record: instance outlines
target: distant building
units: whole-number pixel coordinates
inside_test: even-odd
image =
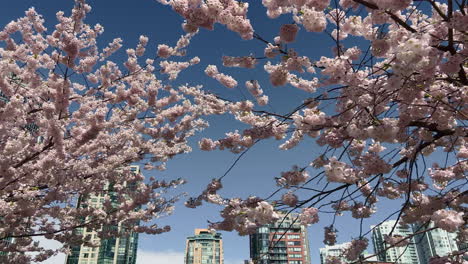
[[[1,90],[0,93],[0,101],[2,101],[6,103],[10,102],[9,101],[9,97],[5,95]]]
[[[91,241],[98,243],[99,247],[89,247],[84,245],[74,246],[70,248],[71,253],[67,257],[66,264],[135,264],[136,260],[138,243],[138,233],[132,232],[127,236],[110,238],[101,241],[97,236],[95,231],[85,228],[81,228],[77,230],[78,233],[91,236]],[[106,192],[108,193],[97,194],[84,198],[89,206],[96,208],[100,208],[107,194],[112,197],[112,192]],[[134,173],[139,174],[140,170],[138,166],[130,166],[131,171]],[[118,229],[122,228],[119,223],[117,226],[106,226],[102,228]],[[107,188],[110,188],[108,184]]]
[[[0,242],[0,246],[1,248],[5,248],[9,246],[14,240],[14,238],[8,237],[9,238],[1,239]],[[6,258],[9,253],[7,252],[0,251],[0,263],[6,262]]]
[[[212,232],[207,229],[195,229],[195,235],[187,238],[186,244],[185,255],[185,264],[224,264],[223,255],[223,245],[221,235],[222,234],[218,233]]]
[[[321,264],[325,264],[328,257],[336,257],[342,260],[342,261],[346,261],[346,260],[343,256],[344,250],[350,245],[349,241],[348,243],[338,244],[331,246],[326,245],[325,248],[321,248],[319,249],[320,253],[320,258]]]
[[[384,249],[388,246],[384,240],[384,235],[388,235],[392,229],[396,222],[395,220],[388,220],[377,226],[371,226],[372,230],[372,240],[375,252],[379,261],[396,263],[399,264],[419,264],[419,258],[417,248],[415,244],[414,238],[412,238],[407,246],[401,247],[394,247],[387,250]],[[394,230],[392,234],[395,235],[400,235],[405,237],[414,233],[411,226],[407,226],[397,225]]]
[[[464,242],[459,241],[458,245],[459,251],[466,252],[468,252],[468,242],[464,241]],[[464,254],[463,258],[468,264],[468,254]]]
[[[428,264],[430,257],[440,256],[438,257],[446,256],[452,252],[459,250],[456,239],[457,236],[456,233],[450,233],[444,230],[439,228],[423,233],[416,235],[416,239],[415,239],[420,259],[420,264]],[[434,223],[430,223],[427,227],[425,226],[418,226],[416,225],[413,227],[415,231],[434,227]]]
[[[264,226],[257,229],[256,233],[250,235],[250,256],[255,264],[310,264],[310,255],[308,235],[306,226],[300,224],[296,214],[291,214],[286,217],[279,220],[275,223]]]
[[[326,245],[325,248],[321,248],[319,249],[320,253],[320,258],[321,264],[325,264],[328,257],[335,257],[346,263],[349,262],[357,262],[355,261],[348,261],[344,256],[344,252],[346,248],[350,246],[351,242],[346,242],[348,243],[337,244],[330,246]],[[382,262],[378,261],[376,256],[369,257],[372,255],[365,252],[361,255],[365,260],[359,262],[359,263],[376,264],[385,264],[388,262]]]

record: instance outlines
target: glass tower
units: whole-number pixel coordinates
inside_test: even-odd
[[[94,230],[89,230],[85,227],[77,230],[77,233],[90,237],[91,241],[100,246],[96,247],[91,247],[83,245],[75,246],[70,248],[70,253],[67,257],[66,264],[135,264],[136,260],[138,243],[138,233],[133,232],[129,232],[129,235],[120,237],[115,237],[103,240],[100,240]],[[110,194],[103,193],[101,194],[96,194],[85,198],[89,206],[99,209],[104,201],[105,196]],[[118,224],[114,226],[107,226],[101,227],[108,229],[116,229],[121,231],[122,226]],[[131,166],[130,168],[133,173],[139,174],[140,170],[138,166]],[[111,200],[114,204],[112,200],[112,192],[110,192]]]
[[[257,264],[310,264],[310,254],[307,229],[306,226],[300,224],[296,214],[290,214],[286,216],[283,214],[280,220],[275,223],[264,226],[257,229],[256,233],[250,235],[250,258]]]
[[[185,264],[223,264],[223,248],[221,234],[219,233],[212,232],[207,229],[195,229],[195,235],[187,238],[186,244],[185,255]]]
[[[374,248],[374,252],[378,254],[378,260],[381,261],[391,262],[399,264],[419,264],[419,258],[416,245],[414,239],[413,237],[410,242],[407,246],[401,247],[394,247],[389,249],[385,251],[384,249],[388,246],[384,240],[384,235],[388,235],[392,229],[396,222],[395,220],[388,220],[377,226],[371,226],[372,230],[372,240]],[[405,237],[414,233],[411,226],[405,226],[398,224],[395,228],[392,234],[395,235],[400,235]]]
[[[450,233],[444,230],[438,228],[427,232],[416,235],[416,239],[417,247],[420,258],[420,264],[428,264],[431,257],[440,256],[438,257],[446,256],[451,252],[459,250],[456,239],[457,237],[456,233]],[[425,226],[414,226],[414,230],[422,230],[434,227],[434,223],[430,223],[427,227]]]

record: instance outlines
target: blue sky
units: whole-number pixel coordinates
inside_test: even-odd
[[[279,112],[285,112],[300,104],[309,95],[292,87],[272,87],[268,85],[267,76],[260,65],[254,70],[219,67],[222,55],[238,56],[252,53],[262,57],[264,45],[256,40],[244,41],[235,33],[227,31],[223,26],[217,25],[213,32],[204,30],[194,38],[188,49],[188,57],[199,56],[202,63],[181,74],[178,83],[203,84],[206,89],[233,100],[252,99],[243,85],[230,91],[202,73],[207,64],[217,64],[221,71],[235,76],[241,84],[250,79],[257,79],[270,99],[269,109]],[[105,29],[104,35],[99,40],[99,45],[103,46],[116,37],[121,37],[124,41],[124,48],[134,48],[140,35],[147,35],[150,39],[147,51],[147,57],[153,57],[158,44],[174,45],[180,35],[184,33],[180,26],[182,18],[167,7],[160,4],[153,0],[129,0],[98,1],[89,1],[93,9],[86,22],[90,24],[100,23]],[[224,188],[220,194],[230,197],[235,196],[244,197],[253,194],[265,197],[275,188],[274,178],[295,165],[304,166],[321,153],[321,148],[309,139],[292,151],[278,151],[279,142],[269,140],[261,142],[251,149],[223,181]],[[213,221],[220,220],[218,212],[221,208],[209,204],[197,209],[189,209],[178,203],[174,215],[155,221],[160,225],[171,224],[173,232],[155,236],[140,235],[139,251],[154,263],[159,259],[163,263],[163,259],[174,261],[179,260],[184,249],[186,237],[193,234],[195,228],[205,227],[208,220]],[[145,172],[145,175],[168,179],[182,177],[188,180],[187,185],[175,190],[174,194],[186,192],[198,195],[212,178],[220,177],[237,157],[226,151],[202,152],[196,148],[196,140],[201,137],[195,137],[192,142],[194,149],[193,153],[178,157],[168,163],[168,170],[164,172]],[[32,6],[45,17],[47,30],[51,31],[56,22],[55,13],[62,9],[68,14],[73,4],[73,0],[16,0],[10,1],[0,9],[0,24],[2,28],[6,23],[23,15],[25,10]],[[265,38],[271,39],[277,34],[280,24],[292,21],[288,15],[275,20],[267,19],[264,8],[260,5],[260,1],[250,1],[252,6],[249,16],[256,31]],[[301,29],[295,48],[301,53],[315,59],[330,53],[331,40],[323,35],[307,33]],[[249,257],[249,245],[247,237],[240,237],[235,233],[223,232],[226,264],[237,263]],[[329,225],[331,217],[327,215],[322,215],[322,222],[309,228],[312,260],[313,264],[319,263],[318,249],[323,246],[323,226]],[[227,116],[209,118],[212,126],[205,131],[203,135],[217,138],[234,129],[238,124]],[[339,231],[338,242],[345,242],[358,235],[358,221],[349,221],[350,216],[343,216],[336,226]],[[385,209],[371,220],[364,220],[364,229],[376,223],[384,216]],[[399,200],[395,203],[383,203],[386,209],[400,204]],[[122,52],[110,58],[118,62]],[[61,257],[47,263],[62,263]],[[139,264],[149,263],[141,258]]]

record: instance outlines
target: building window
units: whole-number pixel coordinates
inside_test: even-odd
[[[291,258],[302,258],[302,255],[300,254],[288,254],[288,257]]]

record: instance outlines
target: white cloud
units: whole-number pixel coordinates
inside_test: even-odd
[[[139,250],[141,249],[137,250],[137,259],[136,263],[139,264],[152,264],[156,263],[161,264],[183,264],[184,262],[184,252],[168,251],[159,252],[155,251],[149,251]]]

